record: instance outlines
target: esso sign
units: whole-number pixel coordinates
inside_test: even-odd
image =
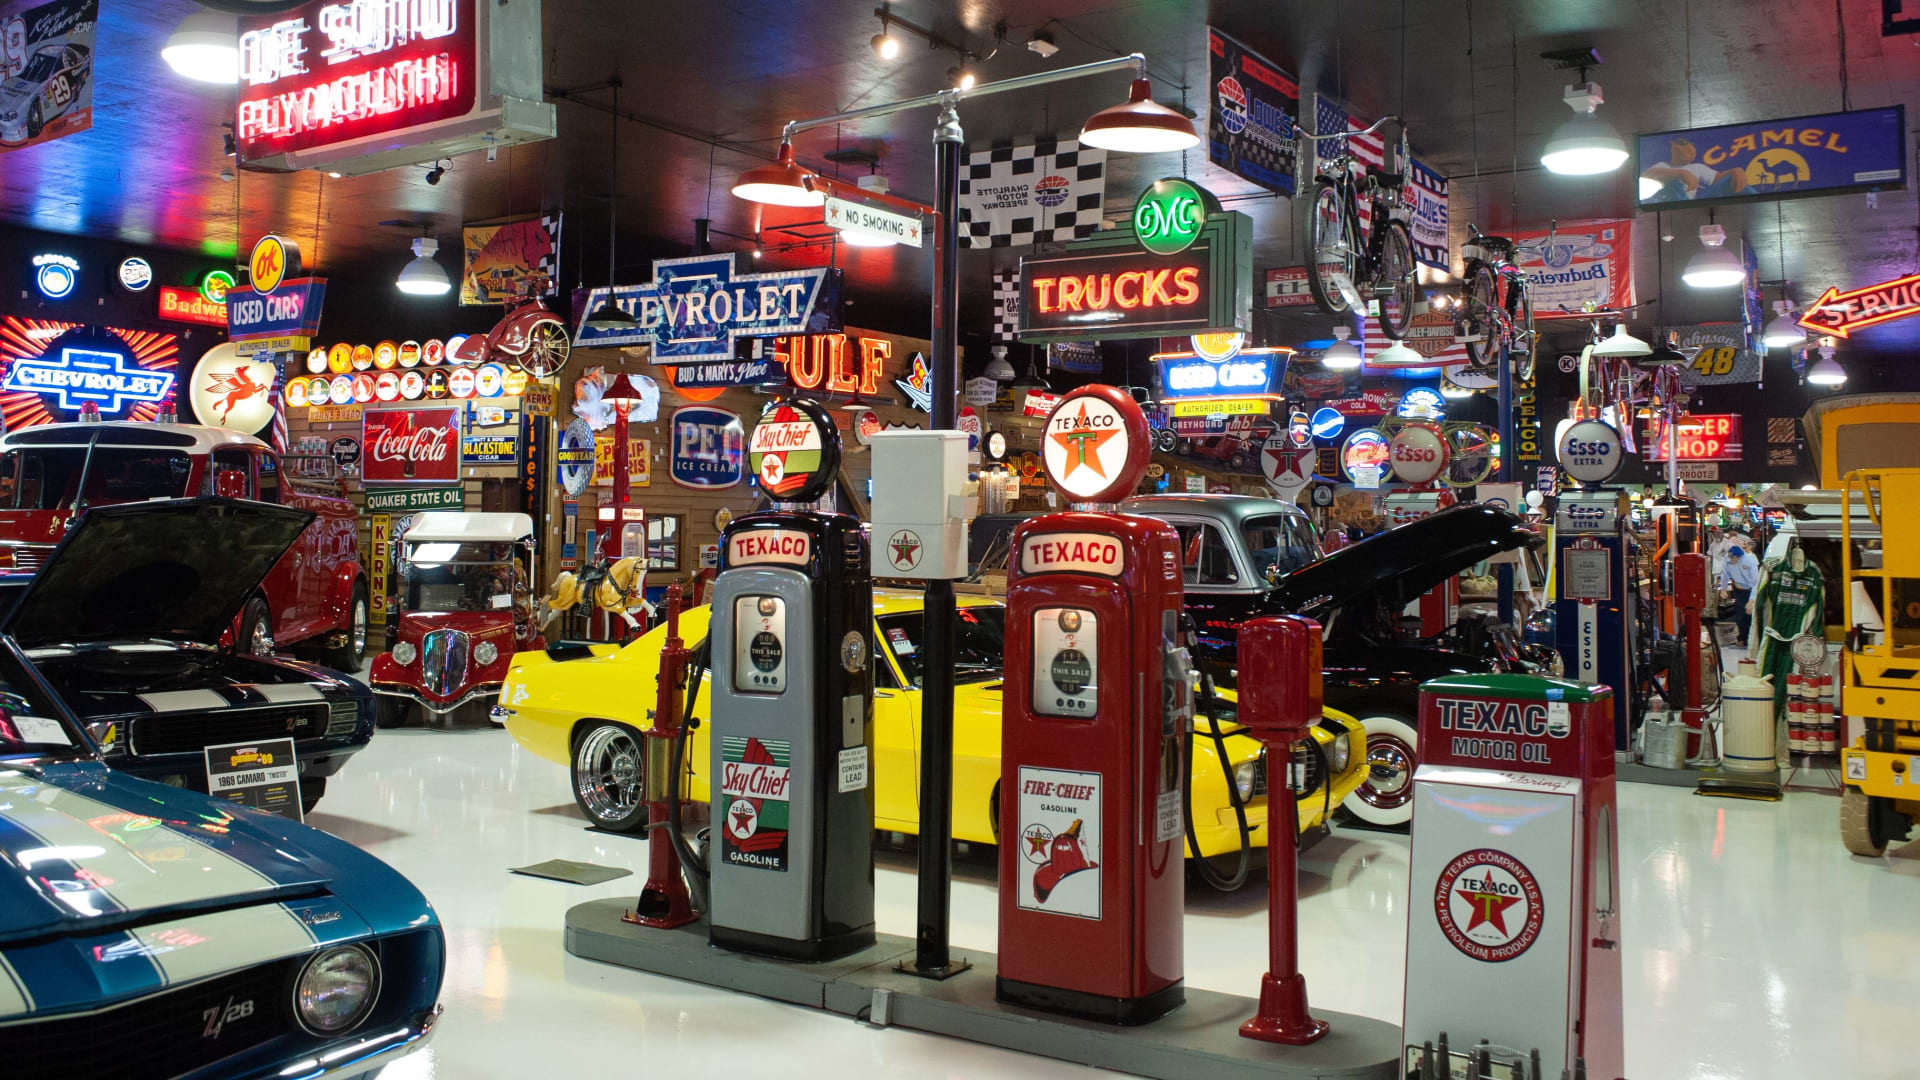
[[[1625,456],[1619,431],[1599,420],[1582,420],[1568,426],[1562,434],[1556,450],[1561,469],[1572,479],[1585,483],[1602,483],[1610,479],[1618,472]]]
[[[1446,469],[1450,456],[1446,442],[1438,429],[1426,424],[1406,424],[1393,438],[1390,443],[1392,470],[1397,479],[1410,484],[1422,484],[1430,482]]]

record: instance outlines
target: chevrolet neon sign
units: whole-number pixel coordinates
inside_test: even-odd
[[[138,366],[125,353],[79,348],[63,348],[57,361],[45,357],[14,360],[2,385],[6,390],[42,394],[53,398],[62,411],[77,412],[86,404],[95,404],[102,414],[116,414],[135,402],[157,402],[164,399],[172,387],[174,375]]]

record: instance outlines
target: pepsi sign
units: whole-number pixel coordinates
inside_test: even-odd
[[[1322,407],[1312,415],[1310,423],[1311,434],[1316,438],[1330,440],[1336,438],[1344,428],[1346,418],[1341,412],[1329,407]]]
[[[1569,477],[1582,483],[1599,484],[1611,479],[1618,471],[1625,456],[1619,432],[1606,423],[1596,420],[1582,420],[1568,426],[1562,434],[1557,447],[1557,456],[1560,467]]]

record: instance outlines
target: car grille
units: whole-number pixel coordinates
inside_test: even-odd
[[[1291,751],[1291,778],[1296,796],[1319,791],[1326,781],[1324,761],[1310,738],[1293,744]]]
[[[37,572],[44,564],[48,555],[52,550],[51,546],[19,544],[11,546],[14,571]]]
[[[132,752],[136,755],[197,752],[208,746],[287,737],[302,739],[317,736],[330,728],[329,708],[325,703],[162,715],[138,718],[131,725]]]
[[[469,635],[462,630],[440,629],[428,633],[422,638],[421,654],[422,674],[427,690],[440,698],[449,696],[465,685],[470,643]]]
[[[352,734],[359,722],[359,706],[354,700],[332,702],[329,706],[328,718],[325,732],[327,736],[342,736]]]
[[[0,1026],[0,1071],[10,1076],[83,1076],[95,1080],[144,1080],[151,1077],[170,1077],[201,1068],[293,1030],[288,1004],[288,990],[295,966],[304,959],[298,957],[252,968],[155,995],[99,1013]]]

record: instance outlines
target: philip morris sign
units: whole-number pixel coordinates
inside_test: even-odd
[[[598,288],[575,293],[576,323],[574,345],[592,347],[651,344],[653,363],[670,365],[734,360],[737,339],[827,333],[840,329],[841,270],[827,267],[738,274],[733,253],[654,261],[654,282],[611,289],[613,302],[637,320],[634,330],[596,330],[585,325],[585,317],[607,300],[610,289]]]
[[[459,408],[423,408],[417,409],[367,410],[364,419],[364,447],[363,480],[369,485],[402,482],[452,483],[458,481],[460,457]]]

